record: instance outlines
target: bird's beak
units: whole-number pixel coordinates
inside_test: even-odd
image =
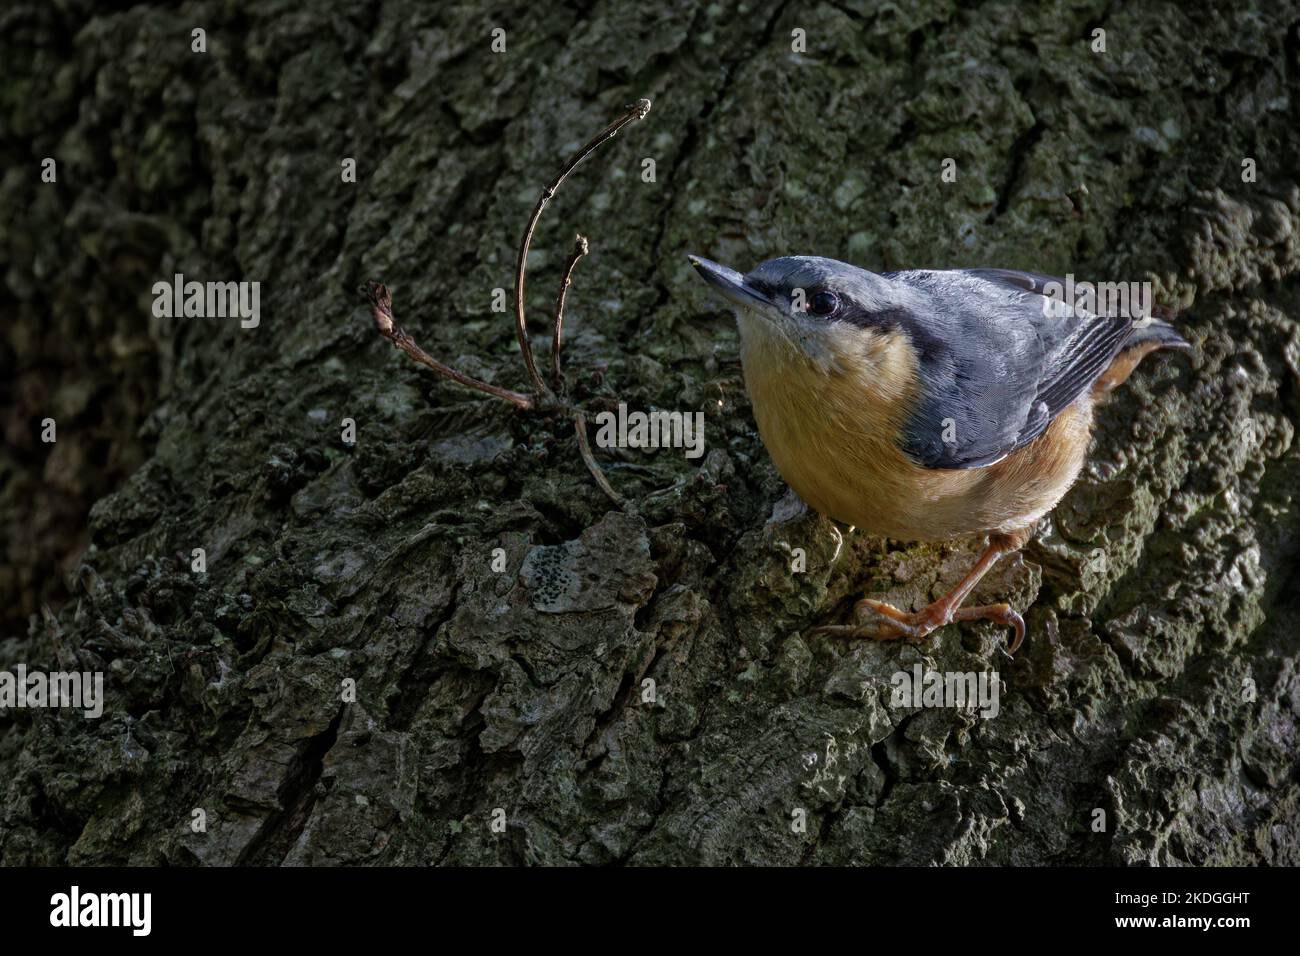
[[[695,255],[688,255],[688,259],[703,279],[707,282],[724,297],[736,305],[750,310],[771,309],[772,303],[769,298],[750,285],[743,275],[723,265]]]

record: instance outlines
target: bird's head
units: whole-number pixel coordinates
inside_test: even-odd
[[[746,353],[801,355],[823,372],[857,370],[888,350],[898,332],[896,319],[905,305],[906,290],[884,276],[832,259],[808,256],[781,257],[765,261],[745,275],[702,257],[691,255],[689,261],[712,288],[734,306]]]

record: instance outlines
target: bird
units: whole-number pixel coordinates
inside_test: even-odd
[[[694,270],[733,308],[738,322],[743,377],[761,439],[783,479],[806,504],[831,519],[881,537],[905,541],[945,541],[981,535],[985,546],[971,570],[944,596],[913,613],[868,597],[855,603],[855,625],[823,625],[818,632],[861,638],[918,642],[954,621],[984,620],[1013,629],[1007,653],[1014,654],[1026,636],[1023,617],[1008,604],[962,607],[982,577],[1002,558],[1018,552],[1073,484],[1086,460],[1096,406],[1154,350],[1193,348],[1165,318],[1062,296],[1074,283],[1040,273],[994,268],[874,272],[818,255],[770,258],[745,274],[700,256],[689,255]]]

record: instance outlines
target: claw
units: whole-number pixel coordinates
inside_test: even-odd
[[[909,614],[887,603],[870,599],[862,599],[855,604],[854,612],[860,623],[853,625],[825,625],[813,629],[809,634],[823,634],[880,641],[905,640],[911,642],[922,640],[934,629],[934,625],[921,614]]]
[[[971,607],[949,612],[937,602],[916,613],[905,612],[890,604],[872,599],[862,599],[855,604],[855,613],[861,622],[855,625],[824,625],[812,629],[809,634],[888,641],[901,639],[912,643],[922,641],[938,628],[957,621],[984,620],[1013,628],[1015,634],[1004,652],[1012,657],[1024,641],[1026,629],[1022,616],[1006,604]]]
[[[858,625],[835,625],[818,627],[809,632],[884,640],[905,639],[919,642],[937,629],[954,621],[971,620],[985,620],[1013,628],[1015,633],[1005,653],[1012,656],[1020,648],[1026,634],[1023,618],[1007,604],[960,608],[961,603],[968,597],[985,573],[1003,556],[1017,552],[1026,538],[1027,531],[991,534],[984,550],[975,566],[945,597],[914,613],[905,612],[887,603],[871,599],[862,599],[854,606],[858,618],[867,618]]]
[[[872,640],[884,642],[901,639],[913,640],[891,626],[881,627],[869,625],[822,625],[809,630],[809,636],[825,636]]]
[[[907,613],[890,604],[872,599],[862,599],[854,606],[855,613],[864,628],[871,627],[882,636],[876,639],[887,640],[903,638],[909,641],[918,641],[925,638],[935,627],[921,615]]]
[[[1007,656],[1012,657],[1021,645],[1026,635],[1026,627],[1022,616],[1005,603],[978,607],[960,609],[953,614],[953,620],[985,620],[997,624],[1013,628],[1015,634],[1006,650]]]
[[[830,528],[833,539],[835,542],[835,549],[831,561],[832,564],[837,561],[843,547],[844,541],[843,535],[835,525],[831,523]]]

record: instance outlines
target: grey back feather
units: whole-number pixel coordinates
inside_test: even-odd
[[[998,269],[887,272],[886,277],[906,288],[909,302],[901,323],[912,338],[921,366],[922,395],[900,439],[904,451],[924,467],[959,469],[989,466],[1042,434],[1052,420],[1089,389],[1124,347],[1135,325],[1129,317],[1095,315],[1084,310],[1045,310],[1044,285],[1060,281],[1039,274]]]

